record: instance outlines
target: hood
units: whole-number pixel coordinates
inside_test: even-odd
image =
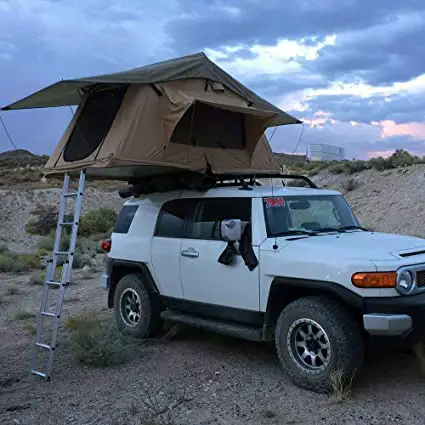
[[[329,256],[342,258],[361,259],[376,261],[411,259],[416,255],[425,255],[425,239],[408,236],[383,233],[356,231],[336,234],[322,234],[318,236],[305,237],[295,240],[287,240],[288,246],[302,250],[310,250],[314,251],[322,256]]]

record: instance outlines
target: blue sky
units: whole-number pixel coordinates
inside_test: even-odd
[[[235,1],[173,0],[152,2],[137,0],[0,0],[0,105],[5,105],[62,78],[80,77],[124,70],[173,57],[203,51],[214,61],[259,94],[306,123],[296,153],[304,153],[307,143],[328,143],[345,147],[349,158],[367,158],[371,156],[391,154],[396,148],[404,148],[416,154],[425,155],[425,6],[424,0],[324,0],[317,2],[302,0],[251,0]],[[3,112],[2,116],[17,146],[40,154],[52,152],[71,117],[70,108],[53,108],[41,110]],[[271,141],[274,152],[291,152],[296,148],[301,131],[301,125],[277,128]],[[0,151],[11,149],[10,143],[0,127]]]

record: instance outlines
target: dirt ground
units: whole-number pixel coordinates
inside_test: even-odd
[[[32,327],[35,323],[34,316],[23,320],[22,310],[34,314],[38,309],[40,285],[30,285],[28,275],[0,275],[0,424],[35,425],[39,424],[118,425],[180,424],[184,425],[229,424],[286,424],[299,425],[334,424],[385,425],[396,424],[423,425],[425,421],[425,382],[413,353],[376,349],[368,356],[364,371],[347,400],[338,401],[332,396],[314,394],[295,387],[282,375],[273,345],[253,343],[184,328],[173,337],[140,342],[134,349],[134,355],[130,362],[117,367],[99,368],[83,366],[73,358],[69,345],[69,331],[63,326],[60,331],[52,379],[46,382],[30,374],[30,356],[33,342]],[[74,282],[66,293],[62,324],[70,317],[88,313],[105,316],[105,320],[112,320],[112,312],[106,306],[106,292],[98,286],[98,273],[89,279],[80,270],[73,274]],[[147,405],[154,405],[154,422],[148,420]]]

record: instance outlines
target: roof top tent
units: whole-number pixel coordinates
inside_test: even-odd
[[[59,210],[58,221],[52,257],[49,261],[43,286],[40,311],[38,316],[31,370],[33,374],[50,379],[65,290],[70,280],[80,218],[85,180],[86,176],[126,181],[133,185],[129,195],[189,186],[199,188],[199,176],[210,181],[218,175],[227,177],[277,173],[279,169],[264,133],[268,127],[300,123],[299,121],[258,96],[229,75],[200,53],[118,73],[58,82],[4,108],[10,110],[78,105],[78,108],[44,170],[47,176],[65,175]],[[62,226],[72,226],[72,231],[68,251],[60,251]],[[55,311],[49,310],[49,295],[51,287],[59,287]],[[66,221],[65,210],[66,199],[75,198],[72,221]],[[77,192],[69,192],[70,175],[81,175]],[[49,342],[45,342],[43,319],[52,320]],[[59,282],[55,278],[60,257],[66,257]],[[40,350],[46,354],[45,363],[40,357]]]
[[[3,108],[9,110],[78,105],[78,109],[45,167],[46,176],[76,172],[85,169],[88,176],[132,182],[146,176],[155,176],[186,170],[203,173],[209,172],[216,174],[238,172],[275,172],[279,170],[278,165],[274,163],[272,152],[264,133],[269,127],[300,123],[301,122],[258,96],[212,62],[202,52],[118,73],[58,82]]]

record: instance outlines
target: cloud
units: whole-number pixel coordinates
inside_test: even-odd
[[[345,31],[339,34],[335,44],[320,51],[319,58],[315,63],[310,65],[313,72],[320,72],[326,74],[329,78],[350,80],[354,75],[367,83],[375,85],[390,84],[397,81],[401,82],[411,80],[424,72],[422,58],[425,53],[424,43],[416,42],[425,38],[425,4],[419,5],[416,10],[408,10],[369,27],[352,31]]]
[[[173,46],[191,50],[203,49],[206,45],[211,48],[228,45],[237,45],[242,43],[267,45],[274,42],[279,38],[294,39],[313,36],[323,36],[334,33],[364,29],[380,22],[384,22],[401,11],[413,11],[421,8],[415,0],[408,0],[401,2],[397,0],[326,0],[319,2],[313,2],[305,0],[288,0],[283,3],[277,0],[262,1],[258,0],[245,0],[242,7],[241,2],[234,0],[220,1],[188,0],[182,3],[182,12],[169,20],[166,26],[174,41]]]
[[[303,117],[313,116],[321,111],[325,111],[331,115],[335,120],[348,122],[353,121],[361,123],[370,123],[376,121],[392,121],[399,123],[421,122],[425,117],[425,105],[423,93],[414,95],[402,94],[397,94],[389,96],[383,95],[367,97],[362,97],[354,95],[321,95],[313,97],[306,102],[305,107],[302,112],[297,113]]]
[[[75,0],[61,1],[39,0],[0,0],[0,74],[3,78],[0,99],[1,106],[25,96],[43,87],[61,79],[87,76],[123,70],[166,58],[173,54],[168,48],[169,38],[163,28],[167,14],[174,12],[175,3],[161,0],[151,5],[147,3],[142,8],[137,0]],[[18,147],[26,146],[38,153],[52,152],[70,118],[69,108],[54,109],[38,111],[21,111],[4,113],[3,117]],[[0,151],[11,148],[10,144],[0,128]]]
[[[126,0],[0,0],[0,72],[2,76],[1,105],[9,103],[62,78],[80,77],[125,70],[169,58],[204,50],[215,62],[256,92],[306,122],[301,138],[301,126],[280,127],[273,133],[272,146],[276,150],[304,152],[307,143],[321,142],[345,146],[349,157],[366,157],[372,152],[388,152],[398,147],[408,147],[414,151],[421,151],[425,137],[425,73],[423,68],[425,25],[425,3],[414,0],[325,0],[318,2],[300,0],[276,1],[246,0],[242,3],[235,0],[159,0],[155,3]],[[17,145],[41,153],[52,152],[71,117],[69,108],[9,112],[2,115]],[[10,144],[0,128],[0,151],[11,148]]]

